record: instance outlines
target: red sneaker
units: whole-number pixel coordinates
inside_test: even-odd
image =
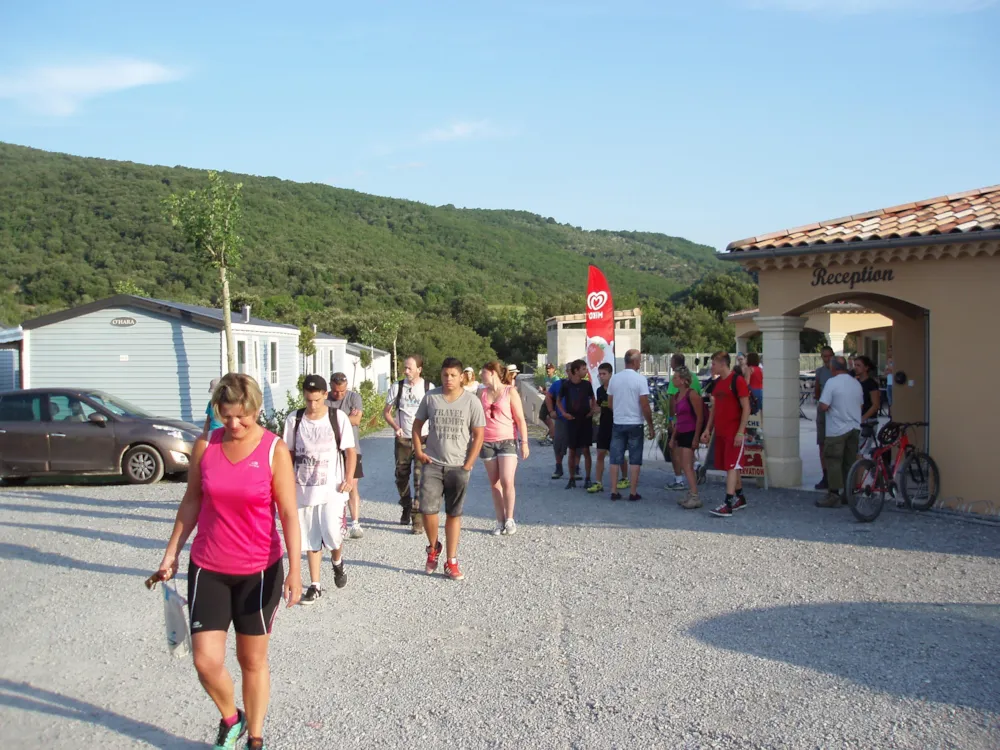
[[[459,581],[464,579],[464,575],[460,569],[457,560],[452,561],[446,561],[444,568],[444,572],[447,577],[452,580]]]
[[[715,509],[709,512],[714,516],[724,518],[731,518],[733,515],[733,510],[732,506],[724,503]]]
[[[439,557],[442,551],[442,546],[440,542],[437,542],[435,547],[433,550],[429,545],[426,547],[427,557],[425,568],[425,572],[429,575],[435,573],[438,567],[439,561]]]
[[[734,497],[732,508],[734,512],[742,509],[748,506],[748,504],[745,497],[741,496]]]

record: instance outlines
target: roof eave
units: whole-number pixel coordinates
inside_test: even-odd
[[[903,247],[918,247],[965,242],[975,242],[1000,240],[1000,229],[909,237],[898,237],[874,240],[819,244],[785,248],[777,247],[747,251],[731,250],[722,255],[722,260],[740,262],[769,258],[814,255],[872,249],[885,249]]]

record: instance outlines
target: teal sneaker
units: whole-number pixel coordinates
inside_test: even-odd
[[[246,734],[248,728],[245,715],[242,710],[237,710],[238,720],[232,727],[227,726],[224,720],[220,720],[218,734],[213,750],[236,750],[238,741]]]

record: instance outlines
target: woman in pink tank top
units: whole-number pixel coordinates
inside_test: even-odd
[[[479,397],[486,416],[484,442],[481,452],[490,482],[496,517],[496,523],[492,535],[513,535],[517,529],[514,519],[514,510],[516,497],[514,481],[517,464],[517,435],[521,436],[521,455],[526,460],[529,456],[526,423],[521,399],[515,386],[507,382],[508,372],[497,361],[486,363],[481,372],[482,386],[479,390]]]
[[[188,474],[188,486],[178,510],[173,532],[157,573],[164,582],[177,574],[180,551],[196,527],[188,572],[188,597],[194,664],[203,685],[222,715],[215,746],[234,747],[243,734],[249,734],[247,748],[263,748],[262,732],[269,696],[268,644],[273,622],[282,598],[290,608],[299,601],[302,591],[300,565],[301,549],[293,469],[289,450],[282,440],[256,423],[264,399],[257,383],[249,376],[231,373],[221,379],[212,396],[212,405],[223,426],[197,441]],[[235,628],[237,656],[241,667],[246,714],[236,706],[233,682],[224,665],[229,625]],[[281,544],[275,517],[277,511],[289,554],[288,577],[284,577]]]

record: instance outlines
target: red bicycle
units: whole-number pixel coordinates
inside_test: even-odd
[[[926,453],[918,450],[908,439],[907,432],[911,428],[928,426],[928,422],[900,423],[889,422],[877,433],[877,445],[870,458],[860,457],[850,468],[846,481],[846,490],[849,507],[856,518],[864,523],[874,521],[881,513],[887,494],[897,499],[897,505],[923,511],[930,509],[937,500],[940,482],[939,470],[933,459]],[[897,449],[896,462],[891,461],[893,447]]]

